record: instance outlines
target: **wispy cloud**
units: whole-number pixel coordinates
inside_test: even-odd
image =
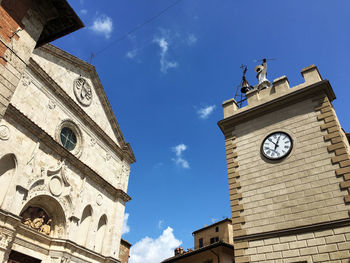
[[[163,223],[163,220],[159,220],[158,223],[158,228],[161,229],[162,229],[164,221]]]
[[[110,38],[111,34],[113,30],[113,23],[112,18],[111,18],[107,16],[103,15],[98,17],[93,21],[93,25],[90,28],[92,31],[98,34],[103,34],[107,39]]]
[[[177,62],[168,60],[168,55],[167,55],[169,47],[169,40],[164,36],[158,38],[154,38],[153,42],[157,43],[159,46],[161,50],[160,53],[160,71],[165,74],[168,70],[169,69],[178,67],[178,63]]]
[[[178,165],[182,167],[182,168],[189,169],[190,167],[189,163],[183,157],[183,153],[187,148],[187,146],[186,145],[182,143],[172,148],[172,151],[175,152],[176,158],[173,158],[173,161]]]
[[[214,110],[216,106],[214,105],[210,105],[212,106],[208,106],[197,109],[197,113],[199,117],[199,118],[203,119],[207,119],[209,116]]]
[[[187,38],[187,43],[189,46],[194,45],[197,41],[197,37],[193,34],[189,34]]]
[[[133,49],[133,50],[128,51],[125,56],[130,59],[132,59],[136,57],[138,53],[138,50],[137,49]]]
[[[128,224],[129,213],[125,213],[124,215],[124,219],[122,229],[122,235],[125,234],[129,233],[130,232],[130,228]]]
[[[147,236],[139,241],[131,247],[130,254],[130,258],[129,263],[143,263],[145,262],[150,263],[158,263],[167,258],[173,256],[173,250],[180,245],[181,245],[182,241],[176,239],[173,233],[173,229],[171,227],[167,227],[158,238],[154,239]]]
[[[78,12],[80,12],[80,14],[85,15],[88,13],[87,9],[82,9]]]

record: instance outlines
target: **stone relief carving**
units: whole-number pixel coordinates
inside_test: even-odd
[[[48,108],[52,110],[53,109],[56,107],[56,102],[53,100],[49,100],[48,104]]]
[[[103,201],[103,198],[101,194],[98,194],[96,198],[96,202],[98,206],[101,206]]]
[[[96,144],[96,140],[93,138],[91,138],[90,143],[90,144],[93,148]]]
[[[22,78],[22,84],[25,86],[29,86],[31,83],[32,82],[30,77],[27,75],[23,75]]]
[[[70,258],[63,256],[62,258],[61,256],[60,263],[70,263]]]
[[[76,79],[73,84],[74,93],[77,99],[81,104],[85,106],[89,106],[91,104],[92,100],[92,89],[89,83],[84,78],[80,77]]]
[[[26,165],[25,169],[25,173],[28,175],[32,175],[34,172],[36,159],[36,155],[38,151],[40,144],[38,141],[35,146],[31,156]]]
[[[0,139],[3,140],[8,140],[10,137],[10,132],[9,128],[5,125],[0,125]]]
[[[112,157],[110,153],[107,152],[106,155],[105,159],[107,160],[105,161],[109,161],[111,158]]]
[[[21,215],[23,218],[22,223],[26,226],[39,232],[43,233],[49,236],[51,232],[51,228],[52,220],[47,214],[44,210],[38,207],[28,207]]]
[[[0,233],[0,247],[5,249],[7,248],[9,243],[10,243],[12,238],[10,234],[11,233],[1,232]]]

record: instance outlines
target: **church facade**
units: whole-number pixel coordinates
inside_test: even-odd
[[[127,259],[120,249],[125,204],[132,198],[127,194],[130,166],[136,160],[131,148],[124,138],[94,67],[58,48],[46,43],[84,26],[65,0],[40,1],[22,0],[1,0],[0,5],[1,18],[0,39],[0,171],[0,262],[121,262],[120,255]]]
[[[218,124],[225,137],[225,142],[232,221],[235,262],[337,262],[348,263],[350,259],[350,164],[348,135],[342,129],[332,105],[335,95],[329,81],[322,78],[316,66],[305,67],[301,72],[305,82],[290,88],[287,77],[283,76],[273,81],[272,86],[266,78],[266,61],[257,68],[259,84],[254,87],[247,85],[242,90],[246,92],[247,105],[240,108],[235,100],[231,99],[223,103],[224,117]]]

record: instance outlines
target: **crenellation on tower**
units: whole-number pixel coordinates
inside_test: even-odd
[[[247,105],[243,107],[239,108],[237,102],[233,99],[228,100],[222,103],[224,112],[224,118],[227,118],[257,106],[281,97],[290,93],[296,92],[306,87],[319,82],[323,80],[316,66],[312,65],[301,70],[301,73],[305,81],[298,85],[291,87],[289,85],[289,80],[285,75],[275,79],[270,87],[262,89],[259,89],[259,84],[254,87],[255,88],[246,92]]]

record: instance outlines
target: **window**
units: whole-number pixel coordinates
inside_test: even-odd
[[[75,134],[71,129],[67,127],[63,127],[60,134],[60,139],[62,144],[67,150],[71,151],[75,148],[77,141],[76,135]]]
[[[218,226],[215,228],[215,232],[219,232],[219,228]]]
[[[203,238],[200,238],[199,241],[199,248],[203,247]]]
[[[210,244],[212,244],[216,242],[219,242],[219,237],[212,237],[214,238],[210,238]]]
[[[78,126],[78,125],[73,122],[73,121],[69,119],[64,119],[57,127],[55,133],[55,137],[58,143],[60,143],[63,147],[69,151],[77,157],[81,157],[80,156],[82,152],[83,139],[81,131]]]

